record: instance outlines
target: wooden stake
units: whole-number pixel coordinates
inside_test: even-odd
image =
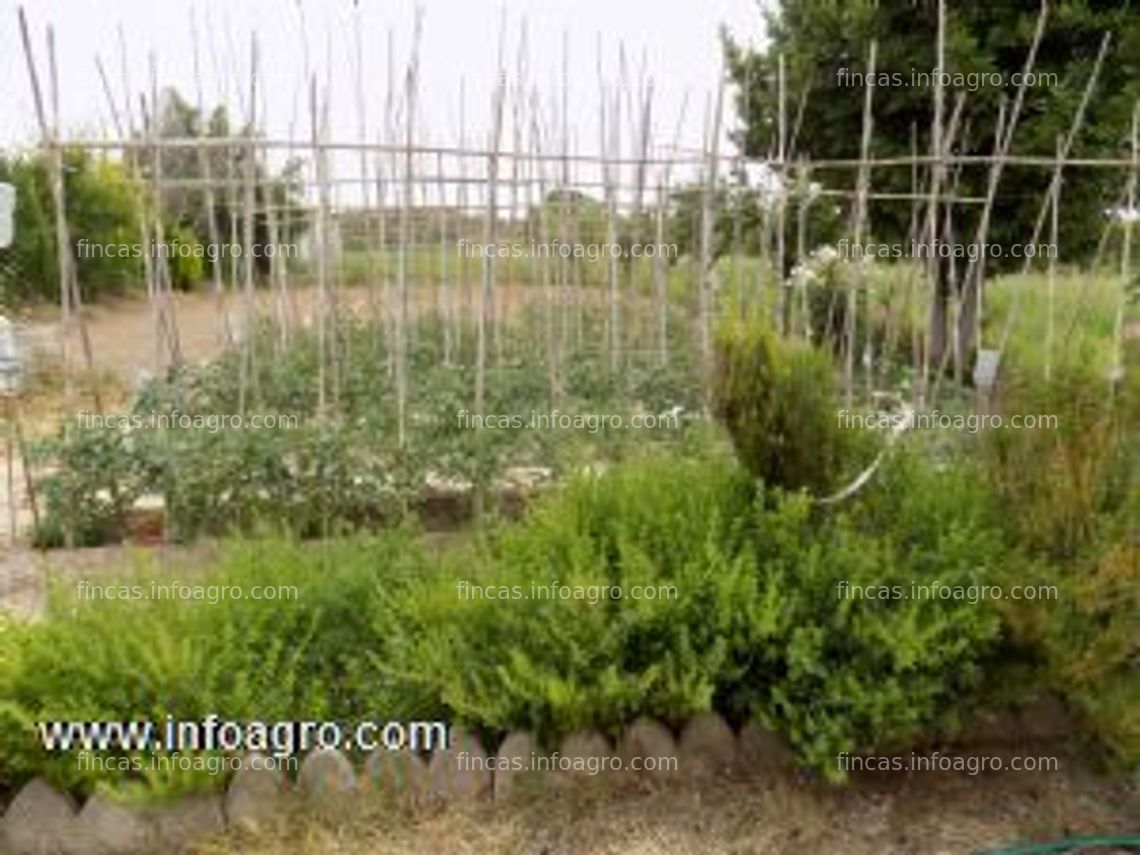
[[[877,50],[877,41],[871,40],[868,62],[868,72],[865,78],[865,94],[862,120],[861,163],[857,178],[857,196],[854,215],[853,238],[854,246],[861,249],[867,215],[867,193],[870,181],[870,170],[867,165],[873,130],[873,103]],[[844,387],[845,405],[850,409],[853,405],[853,389],[854,355],[856,344],[858,294],[866,285],[862,261],[856,261],[853,279],[847,290],[847,307],[845,319],[844,376]],[[871,335],[870,320],[871,304],[867,300],[868,326],[865,334],[869,344]],[[866,369],[870,380],[871,366],[867,364]]]

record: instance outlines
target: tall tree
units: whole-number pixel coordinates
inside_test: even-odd
[[[779,113],[776,69],[779,55],[785,56],[787,119],[793,130],[794,156],[818,159],[858,159],[867,55],[872,39],[878,43],[872,159],[908,155],[916,143],[919,154],[930,154],[934,104],[932,76],[937,64],[938,0],[885,0],[881,2],[817,0],[779,0],[765,13],[769,39],[762,49],[752,52],[726,37],[726,51],[741,120],[736,139],[750,157],[772,152]],[[1105,33],[1111,33],[1109,49],[1070,157],[1127,157],[1130,115],[1140,92],[1140,9],[1127,0],[1063,0],[1050,4],[1034,67],[1036,82],[1028,87],[1008,155],[1054,158],[1080,103]],[[964,99],[953,154],[992,155],[998,116],[1010,114],[1042,6],[1034,0],[946,0],[944,129],[959,95]],[[1003,170],[989,225],[988,243],[1002,249],[1001,257],[985,259],[988,270],[1001,271],[1023,263],[1010,250],[1031,240],[1052,176],[1052,168],[1012,165]],[[1105,209],[1119,203],[1121,172],[1090,167],[1064,183],[1059,242],[1066,261],[1089,259],[1105,225]],[[870,206],[870,220],[876,240],[906,242],[913,238],[911,203],[878,200]],[[947,204],[937,221],[950,227],[936,237],[964,245],[973,241],[982,205]],[[990,167],[985,163],[952,169],[943,187],[954,186],[958,197],[985,197]],[[938,263],[935,309],[955,293],[962,296],[965,264]],[[906,193],[913,179],[908,168],[884,168],[873,171],[874,190]],[[946,311],[933,312],[930,335],[935,366],[946,338]],[[854,170],[813,170],[813,178],[833,187],[852,188]],[[957,332],[964,357],[974,350],[973,323],[965,322]],[[929,171],[923,170],[923,186],[929,186]]]
[[[225,107],[219,106],[204,112],[193,106],[173,87],[161,92],[154,132],[159,138],[189,140],[201,137],[219,139],[234,138],[233,145],[211,145],[205,151],[209,162],[204,164],[199,152],[189,147],[165,149],[162,154],[162,175],[164,180],[204,180],[206,171],[214,185],[214,216],[220,234],[227,239],[236,223],[237,233],[241,231],[242,214],[240,194],[249,147],[242,138],[249,132],[249,128],[233,129]],[[265,208],[270,204],[280,207],[301,207],[303,192],[300,178],[303,166],[299,159],[290,159],[274,175],[261,163],[254,163],[256,196],[255,207],[254,239],[257,244],[269,242],[269,229]],[[209,234],[207,194],[201,187],[181,185],[163,186],[162,201],[164,215],[176,230],[205,243]],[[287,218],[281,226],[280,240],[294,239],[304,229],[301,218]],[[148,178],[154,165],[151,151],[145,148],[140,151],[140,169]],[[268,258],[257,257],[258,269],[264,273],[268,267]]]

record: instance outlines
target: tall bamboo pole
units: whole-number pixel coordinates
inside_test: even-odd
[[[1122,241],[1121,264],[1122,288],[1114,320],[1113,339],[1113,363],[1110,389],[1115,389],[1116,382],[1122,378],[1124,370],[1123,355],[1124,319],[1130,285],[1134,282],[1132,262],[1132,243],[1134,223],[1137,213],[1137,186],[1140,173],[1140,101],[1137,101],[1133,109],[1131,128],[1131,150],[1132,166],[1129,173],[1126,195],[1126,215],[1124,221],[1124,233]]]
[[[646,187],[648,176],[648,160],[653,128],[653,105],[654,89],[652,79],[639,85],[640,105],[637,131],[639,135],[638,160],[636,167],[633,213],[634,232],[630,236],[631,241],[643,242],[647,238],[642,221],[644,212]],[[643,244],[640,248],[640,258],[633,258],[631,253],[629,265],[630,279],[627,293],[637,300],[640,295],[636,280],[637,274],[642,266],[645,250]],[[632,311],[631,316],[636,319],[640,313]]]
[[[199,170],[206,183],[203,193],[207,228],[207,236],[213,250],[210,256],[212,284],[218,321],[219,343],[224,347],[232,344],[232,336],[225,301],[224,281],[222,274],[219,229],[217,219],[216,202],[210,157],[205,146],[198,146],[197,151]],[[208,118],[205,108],[202,75],[200,61],[200,37],[196,15],[191,10],[191,26],[193,45],[193,57],[198,115],[198,135],[204,139],[208,133]]]
[[[396,351],[397,421],[398,444],[402,447],[406,446],[407,399],[408,389],[407,366],[408,286],[407,255],[411,239],[410,222],[414,174],[413,144],[415,128],[419,65],[419,54],[422,31],[423,12],[417,8],[415,19],[412,50],[405,77],[405,145],[403,163],[403,192],[401,198],[397,278],[398,306],[396,321]]]
[[[367,141],[367,105],[363,80],[363,27],[359,4],[354,8],[354,54],[355,88],[358,138],[361,144],[358,166],[361,185],[363,218],[362,227],[364,231],[367,314],[369,321],[375,327],[379,319],[379,311],[377,289],[375,247],[369,235],[369,219],[373,210],[370,174],[366,149],[364,145]]]
[[[989,226],[997,191],[1015,131],[1018,124],[1038,50],[1043,37],[1048,16],[1048,3],[1042,2],[1035,26],[1034,35],[1023,67],[1022,78],[1009,115],[1005,117],[1005,103],[1003,98],[995,139],[994,158],[991,164],[988,179],[986,199],[975,235],[975,246],[979,248],[977,256],[968,266],[963,297],[964,315],[963,322],[959,329],[959,349],[965,357],[973,345],[980,345],[984,303],[985,253],[980,251],[987,241]]]
[[[256,385],[256,352],[254,289],[254,250],[255,164],[256,156],[255,139],[257,116],[258,46],[256,35],[251,34],[250,47],[249,97],[246,121],[246,141],[243,168],[243,228],[243,325],[246,332],[243,350],[243,360],[252,388]]]
[[[467,158],[461,154],[457,159],[460,183],[457,189],[458,218],[462,229],[462,236],[465,240],[459,261],[459,274],[463,284],[465,304],[461,319],[465,321],[471,318],[474,304],[474,283],[470,273],[466,239],[468,234],[469,211],[468,210],[469,202],[467,178]],[[459,91],[459,145],[462,150],[466,141],[466,97],[465,80],[461,76]],[[459,331],[463,329],[463,323],[457,325],[457,346],[459,346]]]
[[[787,335],[790,331],[792,295],[788,291],[788,284],[785,280],[786,262],[786,244],[787,170],[788,145],[787,141],[786,66],[784,53],[778,55],[777,76],[778,119],[777,134],[777,163],[779,183],[776,212],[776,267],[775,276],[779,297],[779,331]]]
[[[18,13],[21,35],[37,118],[40,126],[42,144],[48,152],[49,182],[54,206],[57,249],[57,262],[59,267],[61,320],[60,351],[64,382],[65,405],[70,409],[74,407],[74,388],[70,365],[67,338],[73,323],[77,325],[86,368],[91,376],[93,400],[97,411],[102,411],[100,384],[94,373],[94,360],[86,324],[82,314],[82,305],[66,210],[66,197],[63,178],[63,159],[59,136],[58,76],[55,63],[54,36],[52,29],[48,27],[49,68],[52,85],[53,127],[49,125],[31,44],[25,11],[21,5]]]
[[[493,249],[497,242],[497,189],[499,169],[499,147],[501,141],[505,95],[505,77],[502,64],[502,41],[501,33],[497,82],[492,99],[492,126],[486,168],[486,203],[485,242],[492,251],[484,252],[483,267],[483,280],[477,307],[477,356],[475,387],[475,412],[481,416],[485,410],[486,358],[486,324],[488,308],[493,305],[495,282],[495,253]]]
[[[542,283],[545,297],[544,314],[544,324],[548,387],[548,405],[552,410],[558,405],[559,393],[558,349],[554,326],[555,294],[549,255],[544,253],[540,259]],[[547,188],[547,178],[545,164],[536,158],[542,149],[543,141],[539,121],[539,109],[534,105],[531,114],[531,150],[538,173],[538,220],[539,240],[544,248],[550,246],[549,210],[546,204]]]
[[[668,267],[663,256],[666,234],[666,218],[668,210],[671,181],[672,160],[668,159],[665,164],[658,181],[657,194],[657,207],[655,219],[657,250],[654,259],[654,270],[655,284],[654,293],[657,330],[657,347],[659,364],[666,365],[668,361]],[[681,129],[684,124],[689,95],[687,90],[683,97],[674,132],[670,152],[677,151]]]
[[[1106,32],[1103,37],[1092,69],[1088,78],[1076,111],[1071,121],[1060,152],[1054,159],[1051,182],[1039,211],[1030,245],[1039,242],[1041,228],[1054,198],[1060,191],[1064,168],[1068,161],[1069,154],[1083,125],[1085,115],[1098,79],[1111,39],[1111,32]],[[1012,305],[1003,325],[999,348],[999,352],[1004,352],[1015,325],[1020,315],[1020,304],[1022,289],[1014,291]],[[1033,257],[1027,257],[1022,264],[1022,274],[1027,273],[1032,265]]]
[[[932,355],[932,348],[937,350],[937,358],[941,360],[945,328],[945,295],[942,290],[942,279],[936,247],[939,209],[946,151],[943,144],[944,120],[944,101],[943,72],[945,68],[945,33],[946,27],[945,0],[938,0],[937,19],[937,68],[939,72],[934,86],[934,109],[931,126],[931,150],[933,158],[930,185],[930,196],[926,213],[925,241],[930,251],[928,268],[933,289],[928,332],[922,351],[922,363],[919,381],[915,386],[919,404],[925,401]]]
[[[309,93],[310,119],[315,172],[318,188],[318,202],[316,215],[317,290],[316,313],[318,348],[318,418],[323,420],[327,414],[327,379],[326,375],[327,355],[328,278],[327,262],[328,240],[328,196],[326,162],[326,154],[322,143],[323,135],[319,120],[318,98],[316,78],[315,74],[310,77]]]
[[[1062,179],[1064,164],[1082,126],[1085,113],[1097,81],[1099,77],[1099,73],[1111,43],[1112,31],[1106,31],[1103,35],[1091,74],[1082,93],[1082,97],[1072,123],[1062,145],[1060,156],[1053,174],[1046,201],[1039,209],[1030,244],[1036,244],[1039,240],[1052,197],[1058,193]],[[1028,272],[1033,260],[1026,257],[1022,272]]]
[[[857,196],[854,215],[853,240],[855,246],[861,248],[867,216],[867,193],[870,181],[870,170],[867,165],[873,130],[873,105],[877,50],[877,40],[871,40],[868,61],[868,72],[865,78],[865,94],[862,119],[862,134],[860,152],[861,163],[857,177]],[[855,273],[847,290],[847,309],[845,319],[844,373],[843,377],[845,404],[850,409],[853,405],[853,390],[854,356],[856,345],[858,295],[866,286],[863,263],[855,263]],[[871,335],[869,319],[866,334],[869,343]],[[871,307],[868,299],[867,308],[869,314]],[[870,365],[865,367],[870,377]]]
[[[714,282],[714,262],[713,243],[716,217],[715,206],[718,182],[719,150],[726,76],[722,68],[719,78],[713,117],[707,144],[708,162],[702,195],[700,245],[700,272],[698,284],[701,352],[705,376],[711,376],[713,355],[712,348],[712,306]]]
[[[1061,185],[1058,185],[1056,193],[1052,195],[1051,203],[1050,232],[1051,247],[1047,268],[1047,315],[1044,372],[1046,383],[1052,379],[1053,352],[1055,342],[1056,308],[1056,275]],[[1057,141],[1057,154],[1059,161],[1063,156],[1064,140],[1058,134]]]
[[[391,156],[385,157],[385,152],[378,152],[376,161],[378,201],[380,207],[378,237],[384,261],[382,281],[383,327],[387,353],[387,368],[389,377],[394,377],[396,369],[395,342],[395,312],[393,304],[391,274],[389,259],[389,244],[387,232],[388,216],[387,200],[389,187],[395,187],[395,169]],[[382,136],[385,143],[391,145],[395,139],[395,94],[394,35],[390,27],[387,33],[387,85]]]
[[[567,31],[563,29],[562,40],[562,70],[560,92],[560,112],[561,120],[559,124],[561,155],[558,201],[558,230],[560,240],[564,243],[570,242],[570,156],[569,99],[569,37]],[[561,299],[561,325],[559,346],[560,350],[559,362],[564,364],[569,346],[570,329],[571,265],[569,259],[559,259],[557,275]]]
[[[436,160],[438,203],[438,216],[440,264],[440,293],[442,309],[443,344],[443,356],[444,364],[450,364],[453,356],[453,336],[454,316],[453,297],[448,258],[454,250],[449,230],[447,196],[442,153],[437,153]]]

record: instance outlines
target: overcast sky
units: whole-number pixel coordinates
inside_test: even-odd
[[[305,104],[306,65],[320,80],[331,67],[330,137],[355,141],[358,131],[354,70],[358,29],[363,43],[367,121],[372,134],[379,127],[387,85],[388,33],[393,33],[396,74],[401,75],[409,54],[416,5],[424,10],[420,96],[421,135],[436,143],[456,141],[460,82],[465,80],[468,141],[485,141],[496,70],[500,21],[506,19],[508,80],[514,80],[521,27],[528,30],[528,88],[538,87],[549,111],[561,86],[563,35],[568,39],[571,124],[579,151],[596,151],[598,144],[598,46],[600,38],[605,76],[617,80],[620,45],[624,45],[632,81],[637,81],[642,59],[654,83],[655,138],[661,143],[671,142],[686,92],[689,105],[681,132],[682,145],[699,147],[706,101],[714,91],[722,57],[717,31],[723,24],[740,40],[757,44],[764,29],[755,0],[419,0],[298,0],[33,0],[26,4],[42,76],[46,80],[45,26],[55,27],[59,65],[61,123],[66,132],[98,135],[111,131],[112,122],[95,64],[97,54],[108,67],[117,100],[124,98],[118,27],[125,36],[129,82],[135,95],[149,87],[148,56],[155,54],[160,85],[173,84],[193,101],[195,96],[193,20],[202,34],[200,60],[206,102],[224,101],[238,114],[238,88],[248,86],[250,32],[256,31],[262,59],[260,76],[270,136],[309,135]],[[39,134],[18,30],[17,0],[0,0],[0,146],[28,144]],[[633,141],[622,142],[628,155]]]

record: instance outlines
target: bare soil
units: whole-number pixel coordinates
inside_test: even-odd
[[[426,853],[550,855],[839,855],[968,855],[1028,841],[1045,842],[1076,836],[1122,834],[1140,829],[1140,814],[1121,789],[1077,766],[1061,772],[968,775],[895,773],[858,779],[846,788],[835,788],[767,770],[733,780],[618,790],[601,786],[583,793],[548,793],[525,804],[446,811],[413,818],[367,808],[352,821],[337,823],[297,820],[266,836],[231,835],[200,849],[210,855],[422,855]]]

